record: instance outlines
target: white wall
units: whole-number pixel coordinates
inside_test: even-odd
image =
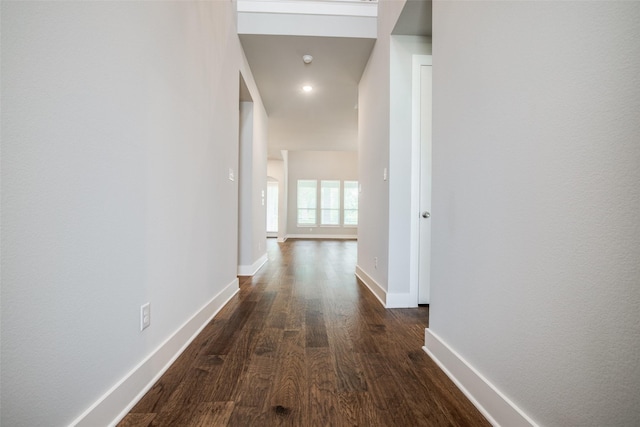
[[[376,2],[312,1],[296,2],[273,0],[268,1],[238,0],[238,29],[240,34],[279,35],[330,37],[376,38]]]
[[[253,250],[254,265],[262,260],[266,261],[267,257],[266,248],[266,214],[267,168],[268,117],[265,110],[260,102],[261,108],[257,110],[254,116],[253,162],[252,167],[253,175],[252,179],[253,195],[252,225],[254,239]]]
[[[640,2],[433,2],[434,133],[433,138],[433,265],[430,329],[541,426],[640,426],[640,327],[640,230],[638,216],[640,203]]]
[[[387,306],[394,299],[393,306],[417,307],[417,297],[410,294],[410,265],[412,258],[410,249],[412,214],[418,216],[418,212],[411,212],[412,158],[412,91],[413,55],[424,55],[431,54],[431,38],[415,36],[394,36],[390,39],[390,107],[389,170],[389,232],[388,265],[388,294],[394,294],[387,301]]]
[[[266,191],[267,169],[267,116],[264,108],[255,110],[253,102],[240,102],[240,149],[238,181],[239,191],[239,231],[238,242],[239,246],[238,263],[238,275],[253,275],[266,260]]]
[[[116,416],[237,288],[237,182],[228,181],[228,168],[238,168],[238,68],[246,68],[236,33],[232,2],[2,2],[2,293],[1,304],[2,352],[2,426],[68,426],[95,402],[99,406],[84,419],[85,424],[105,425]],[[141,333],[139,329],[140,304],[151,302],[151,326]],[[121,387],[108,391],[122,379]]]
[[[288,222],[287,227],[288,237],[348,237],[355,238],[359,230],[355,227],[330,226],[298,227],[297,220],[297,181],[301,179],[318,179],[318,189],[322,180],[358,180],[358,156],[356,152],[342,151],[288,151],[288,187],[289,191],[288,198]],[[318,222],[320,217],[318,211]]]
[[[245,101],[239,103],[239,157],[237,177],[238,185],[238,208],[239,212],[238,229],[238,274],[249,274],[244,271],[251,272],[254,261],[254,246],[257,242],[253,233],[253,213],[256,203],[253,186],[253,153],[254,125],[253,102]]]
[[[357,272],[383,301],[387,289],[388,277],[389,219],[389,181],[382,180],[385,167],[389,171],[389,131],[390,109],[390,45],[391,33],[406,1],[399,1],[383,1],[378,3],[378,36],[370,57],[359,84],[358,115],[358,159],[359,181],[362,189],[359,199],[359,216]]]

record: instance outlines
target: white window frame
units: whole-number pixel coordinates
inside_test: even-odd
[[[342,180],[320,180],[320,227],[341,227],[341,213]],[[337,182],[337,196],[335,200],[337,201],[337,207],[325,207],[325,202],[327,201],[327,197],[323,197],[325,189],[332,190],[336,190],[335,185]],[[324,215],[325,211],[329,211],[337,213],[337,219],[335,223],[324,223]],[[331,187],[328,187],[330,183]],[[324,185],[327,184],[327,187]]]
[[[346,213],[348,211],[354,211],[358,212],[359,208],[359,201],[356,201],[357,205],[356,209],[347,209],[346,206],[346,200],[345,200],[347,192],[346,191],[347,187],[347,183],[355,183],[356,196],[359,197],[359,184],[357,180],[343,180],[343,192],[342,197],[343,201],[342,218],[342,227],[349,227],[358,228],[358,215],[356,215],[356,224],[348,224],[344,222],[347,216]]]
[[[297,179],[296,198],[296,221],[298,227],[314,227],[318,225],[318,180],[312,179]],[[300,199],[301,183],[311,183],[312,181],[315,185],[314,194],[314,200],[313,207],[300,207]],[[309,222],[300,222],[300,210],[310,211],[314,210],[314,217],[315,221],[313,223]]]

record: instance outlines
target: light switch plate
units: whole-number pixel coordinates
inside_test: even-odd
[[[140,311],[140,329],[141,331],[145,329],[150,326],[150,303],[146,303],[141,306]]]

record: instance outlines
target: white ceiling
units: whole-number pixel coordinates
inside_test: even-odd
[[[374,44],[375,39],[276,35],[245,35],[239,36],[269,117],[269,158],[280,158],[280,150],[357,150],[357,96],[358,83]],[[304,64],[302,57],[305,53],[314,57],[312,64]],[[313,86],[313,91],[309,93],[303,91],[302,86],[307,84]]]
[[[375,2],[308,0],[240,0],[239,9],[243,9],[240,39],[269,118],[268,156],[273,159],[281,157],[281,150],[337,150],[356,151],[358,134],[358,84],[375,43],[375,8],[372,16],[370,6],[375,6]],[[431,0],[407,0],[393,34],[431,35]],[[317,9],[319,20],[308,20],[306,5]],[[312,64],[305,65],[301,57],[308,53],[314,57]],[[324,7],[330,7],[338,16],[331,22]],[[302,92],[302,85],[312,85],[314,90],[309,93]],[[270,7],[273,11],[257,16],[254,12],[266,12]],[[373,19],[374,27],[367,27],[369,19]]]

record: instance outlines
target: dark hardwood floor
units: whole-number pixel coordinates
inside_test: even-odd
[[[121,422],[119,426],[474,426],[490,425],[421,348],[424,344],[424,330],[428,322],[428,307],[386,310],[355,276],[356,241],[316,241],[292,240],[279,244],[269,238],[268,250],[269,262],[252,278],[241,278],[239,293],[227,304],[143,398]]]

